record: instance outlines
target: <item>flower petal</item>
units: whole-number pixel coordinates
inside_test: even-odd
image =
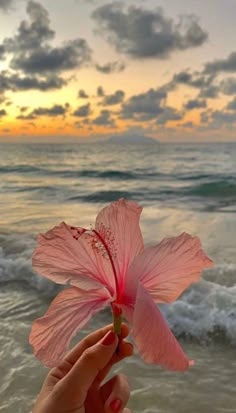
[[[34,321],[30,335],[30,343],[33,347],[35,356],[43,362],[46,366],[51,367],[56,366],[61,360],[69,345],[72,338],[81,328],[87,324],[92,315],[103,309],[110,300],[110,296],[108,292],[105,288],[98,290],[94,290],[89,292],[81,290],[75,287],[70,287],[59,293],[52,303],[44,316]]]
[[[44,235],[41,234],[38,238],[39,243],[34,252],[32,261],[34,269],[39,273],[57,283],[62,284],[69,283],[83,289],[96,289],[104,285],[111,291],[114,289],[115,283],[114,276],[110,261],[96,245],[97,240],[96,236],[92,231],[88,231],[78,227],[72,227],[62,222],[60,225],[55,227]]]
[[[146,362],[160,365],[170,370],[177,371],[186,371],[191,363],[186,356],[166,323],[160,311],[155,304],[150,295],[143,287],[140,283],[137,292],[137,297],[133,317],[133,328],[131,332],[138,349],[140,355]]]
[[[121,294],[123,288],[124,280],[126,273],[128,267],[136,255],[137,256],[143,249],[143,241],[141,231],[139,225],[139,220],[142,208],[133,201],[128,201],[121,199],[118,201],[114,202],[100,211],[97,217],[96,222],[95,229],[105,241],[111,254],[114,264]]]
[[[199,238],[190,236],[189,234],[184,233],[179,236],[174,238],[166,238],[161,243],[156,246],[145,249],[142,254],[135,258],[128,271],[126,282],[125,292],[127,296],[133,296],[136,294],[137,282],[138,279],[142,284],[150,293],[155,302],[160,303],[170,303],[177,299],[182,292],[192,283],[199,281],[202,270],[207,267],[211,267],[213,263],[205,254],[201,248],[201,244]]]

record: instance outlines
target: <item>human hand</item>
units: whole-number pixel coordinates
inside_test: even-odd
[[[46,378],[33,410],[33,413],[132,413],[129,409],[125,407],[128,401],[130,394],[129,385],[126,376],[122,374],[118,374],[101,386],[101,383],[107,375],[113,365],[124,358],[133,354],[133,348],[131,344],[123,340],[128,334],[129,330],[127,324],[122,324],[121,335],[120,342],[112,330],[112,324],[94,332],[85,338],[74,347],[60,364],[51,370]],[[119,342],[118,353],[116,350]]]

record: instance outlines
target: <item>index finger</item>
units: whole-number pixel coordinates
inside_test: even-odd
[[[102,339],[106,335],[108,331],[113,329],[113,324],[109,324],[109,325],[97,330],[86,337],[77,344],[65,357],[59,365],[51,370],[50,371],[45,382],[47,386],[52,387],[66,375],[67,375],[74,365],[78,360],[86,349],[94,345]],[[129,348],[127,352],[127,347],[128,343],[124,343],[122,340],[127,336],[129,332],[129,328],[127,324],[123,323],[122,322],[120,338],[121,339],[119,347],[120,350],[119,355],[114,355],[111,361],[105,370],[101,372],[101,376],[105,374],[109,371],[113,364],[117,362],[122,359],[128,355],[131,355],[132,351],[131,352]],[[126,351],[124,348],[126,345]]]
[[[99,341],[106,335],[108,331],[113,329],[113,324],[110,324],[90,334],[82,340],[65,356],[64,360],[69,363],[73,366],[75,363],[80,357],[86,349],[94,345]],[[129,328],[127,324],[123,323],[122,322],[120,338],[122,339],[126,337],[129,333]]]

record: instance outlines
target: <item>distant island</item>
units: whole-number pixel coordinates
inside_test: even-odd
[[[128,135],[114,135],[109,138],[106,142],[115,143],[129,144],[146,143],[152,143],[156,144],[160,143],[155,139],[144,135],[130,135],[126,134]]]

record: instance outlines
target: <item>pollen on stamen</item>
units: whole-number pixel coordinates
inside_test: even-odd
[[[78,240],[79,238],[85,231],[83,228],[75,227],[71,226],[70,229],[72,231],[72,235],[75,240]]]
[[[97,230],[100,235],[102,239],[104,239],[111,255],[114,259],[117,255],[117,248],[115,243],[115,239],[110,227],[105,226],[103,223],[100,223]]]
[[[89,243],[92,248],[97,254],[101,254],[104,258],[109,259],[109,256],[107,251],[105,247],[94,232],[92,230],[90,231],[86,231],[86,237]]]

